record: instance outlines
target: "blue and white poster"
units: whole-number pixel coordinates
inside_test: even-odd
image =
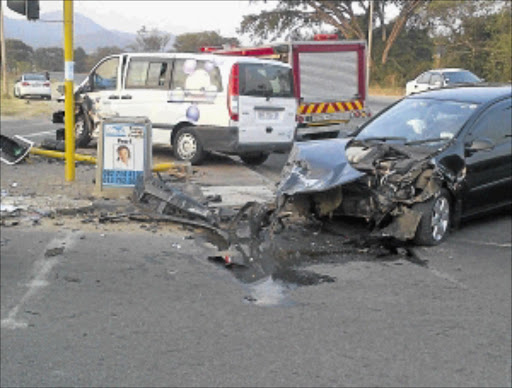
[[[118,186],[122,187],[135,185],[138,176],[144,174],[144,166],[145,138],[144,133],[145,129],[145,125],[135,124],[116,123],[114,124],[104,124],[103,131],[103,161],[102,182],[104,186]]]

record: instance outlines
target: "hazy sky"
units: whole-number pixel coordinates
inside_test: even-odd
[[[197,32],[209,30],[217,31],[224,36],[236,36],[236,30],[240,25],[243,15],[251,13],[258,13],[263,9],[273,8],[273,1],[259,2],[250,4],[248,0],[237,1],[233,0],[219,0],[201,1],[197,0],[181,1],[174,0],[170,1],[128,0],[122,1],[74,0],[74,10],[92,19],[97,23],[109,29],[135,33],[144,24],[148,29],[155,28],[176,34],[188,32]],[[40,14],[55,11],[62,11],[63,0],[40,0]],[[5,15],[12,18],[23,17],[6,8],[3,1]]]

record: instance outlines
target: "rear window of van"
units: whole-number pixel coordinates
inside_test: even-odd
[[[251,64],[246,63],[240,64],[239,71],[239,85],[240,95],[249,96],[280,97],[294,97],[293,77],[291,69],[280,65],[262,64]]]

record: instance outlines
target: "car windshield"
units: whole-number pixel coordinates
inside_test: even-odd
[[[294,92],[292,70],[287,67],[277,65],[261,64],[249,64],[245,63],[240,65],[240,95],[247,96],[283,97],[294,97]]]
[[[473,83],[482,81],[477,77],[477,76],[472,73],[468,71],[463,71],[459,72],[449,72],[444,74],[445,77],[447,81],[447,83]]]
[[[434,144],[446,141],[456,136],[460,129],[476,109],[479,104],[452,101],[412,98],[401,101],[363,127],[354,139],[358,140],[397,141],[405,143]]]
[[[24,80],[27,81],[46,81],[46,77],[44,75],[40,74],[28,74],[24,75]]]

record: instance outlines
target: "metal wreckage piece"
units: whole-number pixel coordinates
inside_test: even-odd
[[[213,212],[208,206],[200,202],[177,187],[161,179],[151,176],[145,178],[141,175],[137,181],[134,190],[134,200],[140,203],[144,203],[152,206],[156,212],[161,215],[173,216],[178,222],[189,223],[195,220],[204,221],[199,225],[208,227],[217,227],[219,223],[218,215]],[[198,225],[196,221],[193,225]]]
[[[283,170],[277,193],[291,203],[300,214],[321,217],[337,215],[352,216],[365,219],[373,229],[373,235],[384,237],[391,237],[404,241],[414,238],[422,213],[415,209],[415,205],[424,202],[437,195],[445,183],[452,192],[457,191],[465,176],[465,169],[458,165],[448,169],[447,164],[458,164],[450,159],[445,165],[437,162],[429,150],[419,148],[412,150],[398,144],[374,143],[370,145],[353,142],[349,145],[350,139],[334,139],[328,141],[304,143],[295,145]]]

